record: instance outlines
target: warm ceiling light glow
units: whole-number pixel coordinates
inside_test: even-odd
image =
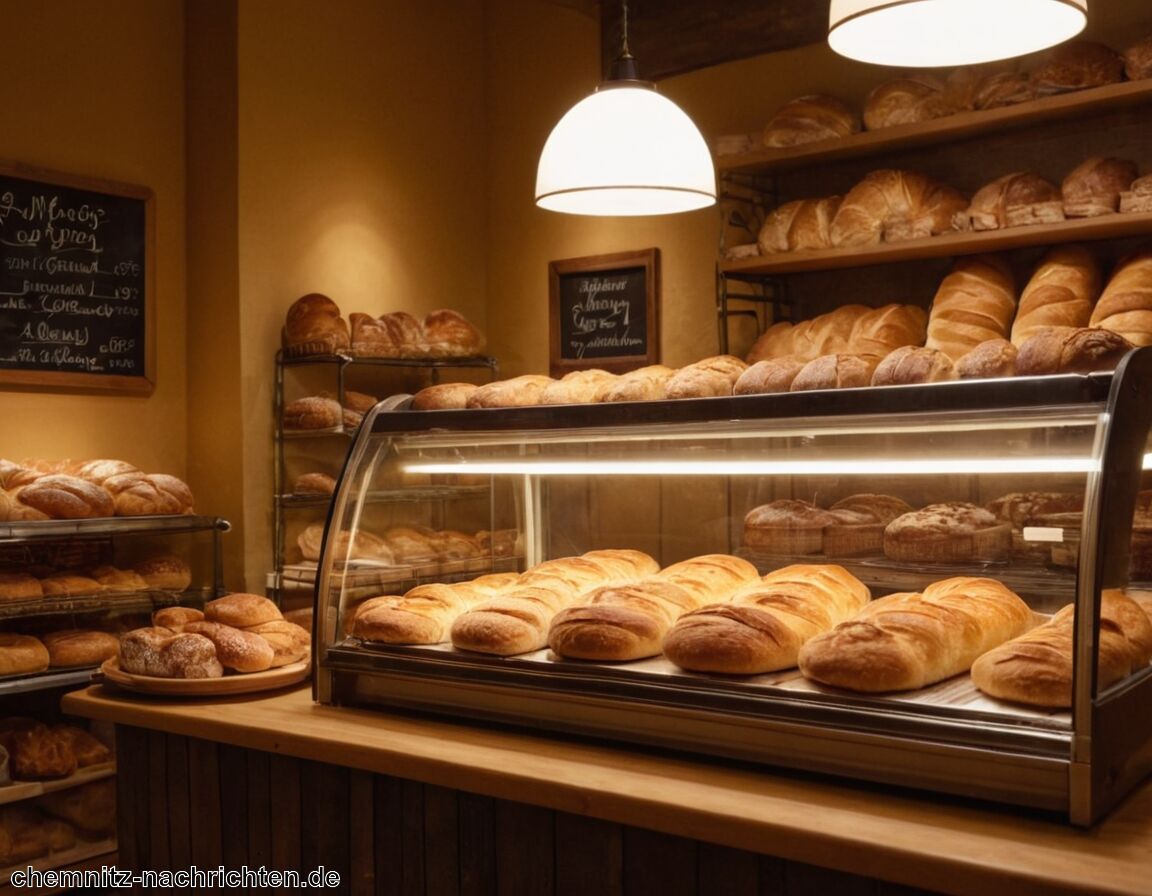
[[[1018,56],[1041,50],[1073,37],[1085,28],[1088,0],[831,0],[828,41],[832,49],[844,56],[866,62],[906,67],[927,67],[972,64]]]

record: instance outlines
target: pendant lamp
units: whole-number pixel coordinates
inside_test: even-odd
[[[928,67],[973,64],[1014,57],[1041,50],[1076,36],[1086,25],[1088,0],[831,0],[828,41],[833,50],[844,56],[866,62],[903,67]]]
[[[583,215],[620,216],[654,215],[688,211],[716,204],[715,172],[709,147],[689,117],[674,103],[657,92],[653,83],[639,80],[635,59],[627,51],[627,2],[623,8],[622,52],[613,63],[609,79],[568,111],[555,126],[544,145],[538,165],[535,195],[537,205],[548,210]]]

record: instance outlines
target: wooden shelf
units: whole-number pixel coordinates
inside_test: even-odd
[[[1152,104],[1152,78],[1051,96],[1003,108],[959,113],[924,123],[896,126],[875,131],[864,132],[844,138],[782,149],[765,149],[752,152],[717,157],[718,173],[757,175],[825,162],[889,154],[905,149],[941,144],[1011,129],[1025,128],[1048,121],[1071,118],[1083,114]]]
[[[75,773],[64,778],[41,781],[18,781],[0,788],[0,806],[38,797],[47,793],[74,788],[113,776],[116,772],[113,762],[109,762],[79,770]]]
[[[1152,238],[1152,213],[1115,214],[1070,220],[1052,224],[1023,226],[992,231],[947,233],[932,237],[895,243],[882,243],[868,247],[792,252],[721,262],[720,271],[729,277],[758,276],[860,267],[997,251],[1078,241],[1102,240],[1145,235]]]

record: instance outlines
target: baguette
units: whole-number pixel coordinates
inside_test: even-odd
[[[758,674],[795,666],[801,645],[814,636],[857,614],[870,599],[869,589],[847,570],[835,565],[796,565],[781,568],[739,588],[728,602],[708,605],[681,616],[663,640],[663,652],[674,664],[692,671],[745,675]]]
[[[972,681],[981,691],[996,698],[1024,704],[1056,708],[1071,708],[1074,664],[1073,652],[1075,621],[1075,605],[1069,604],[1056,613],[1050,620],[979,656],[971,667]],[[1108,589],[1101,594],[1099,639],[1096,650],[1098,690],[1102,690],[1146,666],[1152,658],[1152,622],[1139,604],[1118,590]]]
[[[1101,278],[1099,266],[1093,254],[1081,246],[1069,245],[1054,248],[1048,252],[1037,266],[1021,294],[1019,305],[1011,330],[1011,341],[1018,349],[1026,339],[1044,329],[1055,328],[1067,329],[1087,327],[1092,315],[1093,306],[1100,294]]]
[[[1027,630],[1033,617],[1029,606],[1017,595],[997,580],[974,577],[955,577],[931,583],[922,593],[896,593],[870,602],[853,618],[812,639],[801,647],[798,660],[801,673],[810,680],[854,691],[873,693],[919,689],[967,671],[978,656]]]

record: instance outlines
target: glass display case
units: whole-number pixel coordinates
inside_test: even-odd
[[[1146,657],[1118,679],[1097,673],[1103,593],[1122,589],[1135,598],[1147,573],[1145,520],[1152,413],[1152,349],[1136,349],[1111,373],[652,402],[413,412],[400,395],[370,411],[352,446],[327,522],[317,588],[317,699],[323,703],[407,708],[656,746],[1052,810],[1083,826],[1099,818],[1152,769],[1152,675]],[[869,690],[827,685],[794,667],[746,675],[690,671],[661,654],[621,661],[577,659],[536,643],[523,652],[461,649],[450,636],[466,606],[507,593],[509,573],[528,571],[518,582],[537,584],[545,561],[619,549],[646,554],[662,570],[688,559],[719,553],[752,564],[758,577],[792,566],[835,565],[866,586],[873,602],[894,593],[919,593],[946,579],[974,577],[1004,586],[1027,605],[1029,627],[1043,624],[1066,604],[1076,606],[1069,652],[1071,683],[1067,706],[1036,705],[991,697],[964,670],[913,690]],[[962,551],[888,550],[885,537],[832,552],[818,541],[773,541],[749,533],[756,510],[784,502],[825,509],[858,495],[894,497],[914,513],[946,503],[997,515],[995,546]],[[357,623],[371,607],[393,608],[422,586],[468,583],[472,604],[439,597],[428,642],[364,636]],[[466,533],[482,547],[465,559],[432,556],[411,564],[367,558],[362,547],[395,531]],[[537,626],[589,600],[587,588],[554,601],[544,597]],[[1040,496],[1060,496],[1051,513],[1017,514],[1012,509]]]

